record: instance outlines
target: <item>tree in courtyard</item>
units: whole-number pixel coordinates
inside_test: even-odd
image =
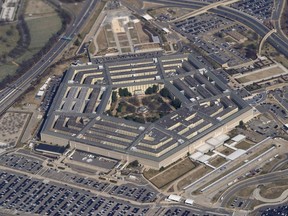
[[[164,89],[163,87],[160,91],[160,94],[161,96],[166,98],[169,97],[170,94],[168,89],[164,87]]]
[[[118,92],[114,91],[112,93],[112,103],[115,103],[117,100],[117,93]]]
[[[175,99],[171,102],[171,104],[172,106],[177,109],[181,107],[181,101],[177,98]]]

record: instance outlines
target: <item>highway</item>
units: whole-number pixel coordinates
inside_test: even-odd
[[[1,91],[0,98],[0,115],[2,115],[17,99],[22,94],[30,87],[32,81],[43,73],[57,57],[61,55],[66,47],[71,43],[71,41],[59,39],[53,46],[48,53],[45,54],[35,65],[12,84]],[[85,24],[88,19],[90,14],[96,6],[97,0],[93,0],[89,1],[86,1],[80,13],[68,27],[62,37],[70,37],[72,38],[79,33],[81,29]]]
[[[227,6],[219,6],[218,8],[214,8],[207,11],[223,16],[224,16],[230,19],[235,20],[252,29],[258,34],[262,37],[264,37],[271,29],[267,28],[265,25],[260,22],[255,18],[245,13]],[[150,2],[154,2],[175,7],[179,7],[195,9],[199,9],[199,8],[207,6],[209,3],[205,2],[197,2],[186,0],[180,0],[176,2],[173,0],[144,0]],[[275,49],[287,57],[288,57],[288,39],[282,37],[277,34],[279,33],[273,33],[267,40]]]

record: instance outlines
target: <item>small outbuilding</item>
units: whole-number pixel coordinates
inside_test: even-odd
[[[189,205],[193,205],[194,201],[195,200],[190,199],[186,199],[185,202],[185,204]]]
[[[171,194],[171,195],[168,196],[168,200],[178,202],[180,202],[182,198],[181,196]]]

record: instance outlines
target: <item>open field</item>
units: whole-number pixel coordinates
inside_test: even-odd
[[[243,83],[257,81],[259,80],[268,78],[272,76],[276,76],[284,73],[286,72],[281,69],[283,68],[277,67],[273,67],[275,68],[271,68],[257,71],[258,72],[253,72],[247,75],[236,78],[238,82]]]
[[[16,25],[15,23],[11,23],[13,24],[0,25],[0,60],[4,53],[5,54],[6,54],[16,46],[17,42],[20,38],[18,30],[16,29]]]
[[[175,165],[169,168],[162,173],[156,176],[149,180],[156,186],[156,187],[161,188],[165,186],[171,182],[175,180],[186,173],[195,168],[197,166],[188,158],[186,158]]]
[[[4,65],[0,65],[0,72],[1,70],[0,77],[0,81],[6,77],[8,75],[13,75],[16,71],[18,67],[17,65],[12,63],[13,62],[8,62],[10,63],[5,63]]]
[[[49,38],[61,28],[61,20],[58,16],[57,14],[54,15],[45,17],[41,17],[27,20],[27,24],[29,28],[31,36],[31,42],[28,48],[28,49],[22,56],[15,60],[17,63],[21,63],[21,62],[29,59],[35,54],[40,51],[43,46],[49,41]]]
[[[272,199],[278,198],[288,187],[287,179],[283,179],[283,180],[273,183],[262,186],[261,185],[260,195],[265,198]]]
[[[244,198],[249,198],[251,194],[252,194],[255,189],[255,186],[252,186],[248,187],[244,188],[246,189],[240,190],[235,194],[238,196]]]
[[[47,4],[43,1],[35,0],[27,0],[25,11],[24,15],[27,16],[32,16],[32,17],[36,15],[37,16],[44,16],[45,14],[54,13],[55,13],[54,9],[52,8]]]

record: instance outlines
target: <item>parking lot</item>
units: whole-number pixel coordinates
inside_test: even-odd
[[[3,167],[4,166],[15,169],[24,171],[26,172],[35,174],[36,173],[43,167],[42,165],[43,161],[35,159],[35,158],[25,156],[18,154],[13,153],[9,154],[5,154],[0,157],[0,163]]]
[[[248,30],[246,28],[229,20],[222,17],[209,14],[205,14],[189,18],[183,21],[176,22],[173,28],[178,32],[189,39],[195,47],[197,47],[206,52],[212,60],[216,62],[220,65],[227,63],[231,66],[237,65],[241,63],[249,61],[246,57],[244,53],[239,52],[235,49],[233,45],[236,41],[233,43],[228,43],[225,38],[228,33],[233,32],[238,32],[241,36],[240,32]]]
[[[270,18],[271,16],[274,0],[243,0],[236,3],[232,4],[232,7],[249,14],[255,17],[261,21],[263,21]]]
[[[57,180],[60,180],[64,182],[70,183],[80,186],[85,187],[83,188],[91,189],[99,191],[104,191],[109,185],[109,183],[101,182],[94,179],[83,176],[76,174],[65,172],[60,171],[55,169],[49,168],[42,174],[42,176]]]
[[[287,115],[286,111],[278,105],[277,104],[273,104],[268,102],[269,103],[263,102],[265,103],[261,103],[258,107],[257,105],[257,109],[261,112],[266,112],[270,111],[276,115],[277,116],[283,119],[285,119]]]
[[[43,181],[25,176],[12,173],[8,173],[4,171],[0,171],[0,185],[1,189],[0,196],[0,205],[6,209],[11,209],[12,212],[19,211],[42,215],[53,215],[57,216],[75,215],[133,215],[145,215],[149,210],[149,208],[144,206],[138,207],[122,201],[111,198],[106,198],[93,194],[89,192],[67,186],[63,186],[53,182]]]
[[[198,210],[196,211],[195,211],[192,209],[181,207],[170,207],[166,210],[165,210],[163,214],[160,215],[167,216],[211,216],[224,215],[222,214],[212,213],[208,213],[203,210],[202,212]]]
[[[132,199],[139,202],[152,202],[156,200],[156,192],[151,190],[149,187],[141,187],[131,184],[126,184],[119,186],[115,185],[109,192],[110,195],[115,195],[120,197],[124,197],[128,199]]]
[[[86,188],[96,190],[102,192],[104,191],[109,194],[120,198],[121,197],[139,202],[146,203],[153,202],[156,198],[157,193],[152,187],[146,186],[141,186],[135,185],[130,183],[121,185],[116,185],[113,183],[109,183],[84,176],[67,172],[58,171],[58,170],[50,168],[45,171],[42,176],[57,180],[58,180]]]

